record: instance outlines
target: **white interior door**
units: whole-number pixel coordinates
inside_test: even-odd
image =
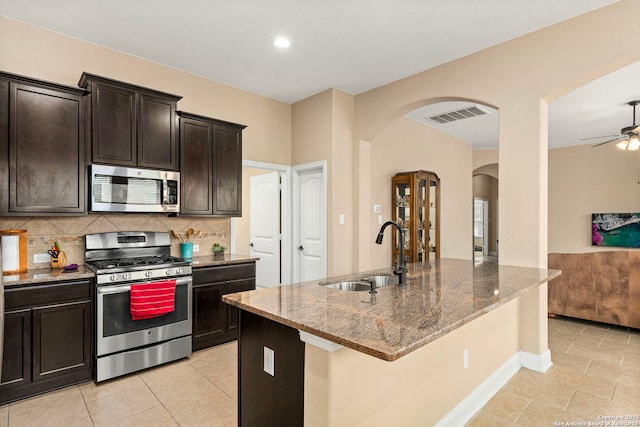
[[[261,287],[270,287],[280,285],[281,281],[280,206],[280,177],[278,172],[271,173],[250,177],[250,254],[260,258],[256,263],[256,286]]]
[[[299,282],[318,279],[326,277],[326,185],[323,167],[298,171],[296,190],[296,219],[295,217],[297,244],[294,251],[295,264],[294,275]]]

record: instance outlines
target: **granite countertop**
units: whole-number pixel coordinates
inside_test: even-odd
[[[94,278],[95,274],[83,265],[80,265],[77,270],[69,271],[68,272],[62,269],[43,268],[39,269],[30,269],[25,273],[20,274],[3,276],[2,280],[5,287],[21,286],[37,284],[42,282],[67,281],[90,278]]]
[[[205,256],[194,256],[192,259],[192,267],[194,268],[214,266],[225,265],[230,265],[251,262],[255,261],[259,259],[258,257],[253,257],[244,255],[234,254],[225,254],[223,259],[214,258],[213,254]]]
[[[67,272],[61,269],[44,268],[38,269],[29,269],[26,273],[3,276],[1,281],[5,287],[32,285],[45,282],[78,280],[79,279],[94,278],[96,274],[84,265],[80,265],[77,270]],[[259,258],[242,255],[234,254],[225,254],[224,259],[214,259],[213,255],[193,257],[192,264],[192,268],[226,265],[231,265],[256,261]]]
[[[476,265],[473,261],[453,259],[440,259],[427,264],[417,263],[408,265],[408,285],[401,287],[396,285],[380,287],[373,296],[366,291],[342,291],[321,286],[318,281],[248,291],[222,296],[225,302],[247,311],[387,361],[393,361],[423,346],[561,274],[560,270],[550,270],[499,265],[493,262],[486,262]],[[393,270],[388,268],[333,278],[322,283],[369,275],[373,273],[389,273]]]

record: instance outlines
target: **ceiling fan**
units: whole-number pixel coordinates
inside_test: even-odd
[[[640,104],[640,100],[629,101],[628,104],[633,107],[633,125],[622,128],[619,135],[611,135],[615,138],[593,145],[593,147],[601,146],[609,143],[619,141],[616,145],[620,149],[624,150],[637,151],[640,147],[640,126],[637,125],[635,120],[636,116],[636,106]],[[603,137],[593,137],[591,138],[584,138],[583,140],[597,139]]]

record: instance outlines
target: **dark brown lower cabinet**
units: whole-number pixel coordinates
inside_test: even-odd
[[[239,379],[238,402],[238,426],[247,427],[269,426],[288,427],[298,427],[304,425],[304,375],[305,345],[300,339],[298,330],[281,324],[246,311],[241,310],[238,352]],[[274,376],[264,371],[264,359],[265,347],[273,351]]]
[[[12,401],[91,379],[92,363],[92,340],[93,334],[92,307],[93,283],[90,279],[70,282],[54,282],[14,288],[5,286],[5,316],[4,349],[2,364],[2,381],[0,385],[0,405]]]
[[[194,351],[235,340],[238,336],[238,309],[222,302],[222,296],[226,294],[255,289],[255,261],[248,263],[206,267],[193,267],[193,287],[192,312],[193,320],[192,335],[192,347]]]
[[[14,388],[31,382],[31,310],[27,309],[25,310],[17,310],[5,313],[4,320],[4,341],[3,345],[4,351],[2,369],[2,383],[0,387],[0,393],[9,387]]]

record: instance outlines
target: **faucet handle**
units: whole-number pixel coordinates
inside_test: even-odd
[[[408,268],[405,266],[401,266],[403,265],[397,266],[397,264],[394,270],[394,274],[399,275],[403,273],[407,273],[408,272]]]

